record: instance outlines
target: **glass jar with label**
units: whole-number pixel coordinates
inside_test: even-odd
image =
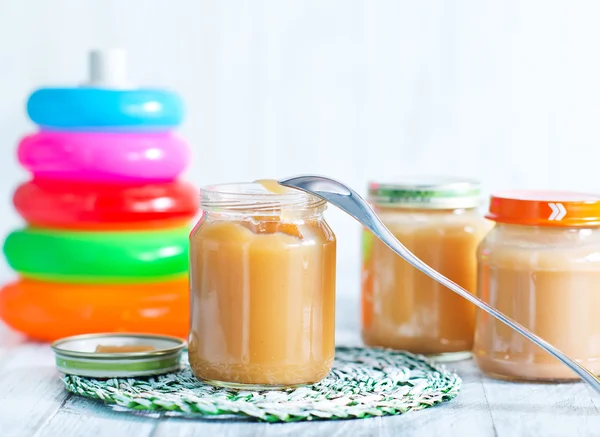
[[[586,367],[596,374],[600,374],[600,321],[598,310],[600,303],[600,196],[559,192],[515,191],[492,195],[488,217],[496,223],[493,229],[482,242],[478,253],[479,271],[478,293],[483,300],[512,318]],[[483,372],[495,377],[510,379],[555,381],[577,379],[576,374],[531,342],[485,313],[479,312],[477,323],[474,350],[475,360]]]
[[[247,389],[259,389],[294,386],[318,382],[330,372],[334,357],[336,239],[322,215],[326,205],[323,200],[299,191],[286,189],[283,193],[276,194],[255,183],[211,186],[202,190],[200,203],[205,214],[190,235],[191,325],[189,339],[189,360],[193,371],[197,377],[215,385]]]
[[[369,232],[365,230],[363,244],[362,306],[362,337],[367,345],[401,349],[447,361],[468,358],[472,349],[475,324],[475,307],[470,303],[408,264]],[[391,184],[370,183],[369,200],[384,223],[402,244],[427,264],[474,294],[476,288],[476,253],[478,244],[490,226],[477,211],[480,199],[480,187],[476,181],[449,178],[423,178]]]

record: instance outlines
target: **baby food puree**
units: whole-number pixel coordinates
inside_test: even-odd
[[[330,371],[334,357],[335,299],[335,268],[336,238],[322,216],[326,205],[324,201],[305,193],[280,187],[274,182],[219,185],[203,189],[201,203],[205,214],[192,232],[190,238],[191,328],[189,340],[189,358],[192,369],[199,378],[217,385],[249,388],[253,387],[266,388],[314,383],[325,377]]]

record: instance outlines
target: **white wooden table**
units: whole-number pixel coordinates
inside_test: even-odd
[[[463,377],[463,388],[458,397],[449,403],[400,416],[357,420],[308,423],[270,424],[241,421],[176,419],[172,418],[135,416],[125,412],[114,410],[98,402],[71,395],[65,391],[53,364],[53,356],[48,345],[28,342],[19,335],[0,327],[0,437],[89,437],[155,437],[280,436],[393,436],[397,435],[433,437],[466,436],[544,436],[600,436],[600,399],[581,383],[563,384],[518,384],[492,380],[481,375],[470,360],[449,365]],[[357,322],[357,301],[344,299],[338,303],[338,344],[359,344]]]

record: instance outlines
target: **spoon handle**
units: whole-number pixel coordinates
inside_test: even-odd
[[[600,379],[589,370],[569,357],[549,343],[533,333],[523,326],[502,313],[435,270],[422,261],[411,252],[389,231],[366,201],[355,192],[345,185],[332,179],[316,176],[301,176],[278,181],[281,185],[302,190],[321,198],[336,206],[353,217],[369,230],[393,251],[413,266],[442,285],[448,288],[519,333],[546,351],[574,371],[579,377],[590,385],[600,395]]]

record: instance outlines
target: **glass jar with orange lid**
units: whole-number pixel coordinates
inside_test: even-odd
[[[588,368],[595,374],[600,374],[600,319],[597,314],[600,303],[600,196],[560,192],[514,191],[492,195],[488,217],[496,223],[493,229],[482,242],[478,252],[479,274],[478,293],[483,300],[504,313]],[[474,350],[475,359],[482,371],[492,376],[507,379],[555,381],[577,379],[576,374],[519,334],[480,311],[477,323]]]
[[[363,243],[362,308],[362,337],[367,345],[395,348],[432,356],[441,360],[455,360],[469,357],[472,348],[475,323],[475,307],[470,303],[411,266],[365,230]],[[479,213],[480,191],[478,182],[451,178],[419,178],[391,184],[370,183],[369,200],[384,223],[402,244],[427,264],[474,294],[476,288],[476,250],[478,244],[490,226]]]
[[[255,389],[295,386],[318,382],[330,372],[334,357],[336,239],[322,215],[326,205],[324,201],[302,192],[288,189],[280,193],[273,193],[257,183],[210,186],[202,190],[200,203],[205,214],[190,235],[191,325],[189,339],[189,360],[194,373],[199,378],[215,385]]]

